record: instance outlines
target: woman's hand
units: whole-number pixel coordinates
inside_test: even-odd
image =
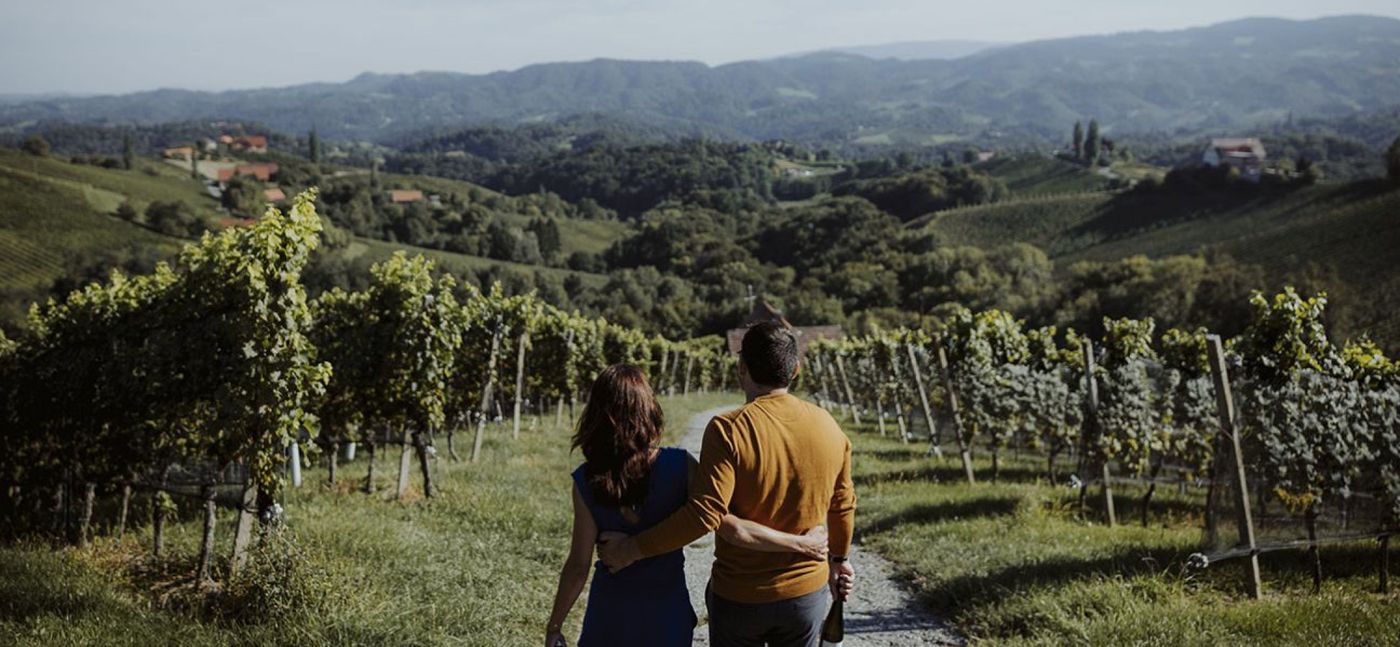
[[[798,552],[810,558],[820,561],[826,561],[828,556],[828,533],[826,527],[818,525],[805,533],[798,540]]]
[[[625,533],[614,531],[602,531],[598,537],[598,542],[603,543],[627,538],[629,535]]]
[[[567,642],[561,631],[551,631],[546,634],[545,647],[567,647]]]

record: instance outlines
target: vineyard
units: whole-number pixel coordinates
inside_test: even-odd
[[[1379,590],[1388,591],[1389,545],[1400,510],[1400,367],[1365,340],[1335,347],[1321,326],[1325,297],[1303,298],[1290,289],[1272,298],[1254,297],[1254,319],[1240,338],[1223,340],[1202,330],[1169,330],[1157,337],[1151,320],[1108,320],[1100,343],[1051,327],[1027,330],[1007,312],[955,310],[937,331],[895,330],[850,340],[814,342],[809,351],[806,388],[856,422],[872,416],[880,433],[911,442],[927,442],[930,457],[956,459],[967,484],[1001,478],[1002,457],[1009,453],[1042,458],[1039,480],[1076,487],[1081,518],[1091,486],[1101,490],[1104,521],[1116,525],[1114,485],[1130,485],[1141,491],[1139,518],[1146,527],[1155,496],[1167,488],[1204,502],[1205,552],[1192,555],[1186,567],[1199,570],[1223,559],[1246,558],[1252,562],[1251,596],[1260,595],[1258,555],[1279,550],[1306,550],[1311,556],[1314,591],[1323,583],[1318,546],[1331,543],[1379,540]],[[990,474],[975,474],[973,452],[990,455]]]
[[[308,296],[299,275],[318,247],[321,222],[307,193],[285,214],[272,209],[254,226],[208,235],[147,276],[120,275],[31,309],[29,327],[19,339],[0,338],[0,530],[26,557],[2,565],[8,600],[50,587],[49,601],[90,594],[66,591],[72,564],[51,561],[51,544],[88,545],[87,560],[138,546],[148,557],[131,577],[165,591],[246,592],[248,579],[292,564],[256,557],[269,546],[295,556],[295,525],[336,558],[298,556],[333,570],[340,587],[394,592],[379,598],[357,593],[316,640],[382,622],[349,642],[434,642],[495,626],[513,643],[533,630],[540,592],[518,573],[551,578],[568,505],[558,479],[575,460],[560,441],[594,373],[620,360],[641,365],[662,394],[732,391],[733,361],[718,339],[668,340],[554,308],[537,298],[459,283],[429,258],[392,254],[373,267],[365,289]],[[1322,547],[1378,541],[1378,589],[1388,590],[1390,542],[1400,510],[1400,366],[1367,341],[1332,344],[1321,325],[1327,299],[1287,292],[1253,299],[1254,317],[1239,337],[1225,340],[1201,330],[1156,330],[1152,320],[1107,319],[1102,340],[1050,327],[1029,329],[1006,312],[949,309],[940,326],[811,343],[799,387],[871,435],[858,443],[858,481],[879,513],[899,499],[881,491],[879,466],[912,456],[920,474],[940,474],[940,490],[919,490],[915,512],[966,487],[974,498],[952,505],[959,512],[1006,505],[997,484],[1031,480],[1069,492],[1080,527],[1136,537],[1124,518],[1198,521],[1204,540],[1172,530],[1169,541],[1197,554],[1153,553],[1187,574],[1243,567],[1245,592],[1256,597],[1270,580],[1258,558],[1273,553],[1306,555],[1314,591],[1324,587]],[[929,546],[889,548],[921,525],[903,512],[874,520],[864,511],[859,530],[896,563],[950,562]],[[438,559],[464,559],[471,586],[437,574],[432,563],[387,567],[435,550]],[[460,618],[434,603],[465,591],[479,616]],[[991,589],[952,582],[933,594],[977,601]],[[389,601],[411,589],[419,617],[408,623]],[[272,587],[249,609],[274,609],[294,596]],[[23,604],[6,602],[4,622],[24,621]],[[728,395],[690,404],[693,412],[733,402]],[[1061,547],[1075,542],[1067,533],[1039,539]],[[304,468],[325,482],[302,488]],[[1026,577],[1025,565],[1013,565],[1007,581]],[[958,552],[983,544],[961,536]],[[387,498],[403,505],[355,505]]]
[[[451,459],[479,460],[489,421],[509,421],[512,437],[519,437],[523,414],[570,416],[594,374],[612,362],[640,364],[663,391],[681,394],[723,388],[732,377],[732,360],[715,338],[674,342],[558,310],[529,295],[506,296],[498,286],[483,292],[436,273],[432,261],[399,253],[372,267],[368,288],[355,293],[336,289],[310,300],[298,277],[318,245],[321,222],[314,209],[314,192],[307,192],[284,214],[272,208],[253,227],[229,229],[185,247],[176,261],[142,277],[113,273],[110,279],[31,309],[27,333],[13,342],[0,337],[0,417],[6,429],[0,467],[0,510],[7,536],[56,536],[78,545],[91,540],[98,497],[119,502],[101,526],[117,536],[127,532],[132,498],[150,496],[151,552],[160,557],[173,496],[200,502],[205,530],[193,585],[212,586],[215,527],[220,504],[237,511],[229,577],[243,564],[257,528],[279,527],[287,481],[298,486],[309,454],[323,453],[331,483],[336,482],[338,458],[363,447],[368,456],[362,490],[378,492],[375,455],[396,447],[400,455],[391,496],[407,496],[416,457],[422,496],[435,496],[434,465],[439,438]],[[470,449],[457,450],[457,433],[470,432]]]

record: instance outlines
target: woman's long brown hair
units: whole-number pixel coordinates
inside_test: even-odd
[[[586,480],[595,499],[605,506],[629,507],[641,504],[647,495],[647,482],[651,469],[651,451],[660,438],[664,425],[663,413],[643,372],[636,365],[616,364],[602,371],[592,385],[590,395],[573,438],[573,447],[581,449],[585,459]]]

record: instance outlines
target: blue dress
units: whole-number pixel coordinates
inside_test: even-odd
[[[675,551],[639,561],[616,574],[610,573],[601,562],[596,563],[578,647],[674,646],[686,647],[692,644],[692,635],[697,619],[691,604],[685,579],[683,550]],[[573,471],[573,479],[600,532],[613,531],[634,535],[663,521],[687,501],[688,457],[684,449],[663,447],[655,458],[649,478],[647,497],[637,513],[639,523],[626,522],[619,509],[598,504],[587,484],[583,465]]]

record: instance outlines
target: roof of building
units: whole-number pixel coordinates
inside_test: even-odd
[[[1210,148],[1224,154],[1232,154],[1236,153],[1248,156],[1252,155],[1261,157],[1265,156],[1265,149],[1261,141],[1257,138],[1216,138],[1211,141]]]
[[[424,193],[420,190],[405,190],[395,189],[389,191],[391,203],[419,202],[424,200]]]
[[[791,328],[797,336],[800,352],[805,352],[807,345],[819,339],[844,339],[844,332],[841,326],[834,325],[818,326],[793,326],[779,311],[766,301],[755,300],[753,308],[743,327],[728,330],[726,336],[728,347],[731,353],[738,354],[742,346],[743,337],[752,325],[766,321],[777,320]]]
[[[285,200],[286,196],[283,190],[277,187],[264,189],[264,199],[269,202],[280,202]]]

